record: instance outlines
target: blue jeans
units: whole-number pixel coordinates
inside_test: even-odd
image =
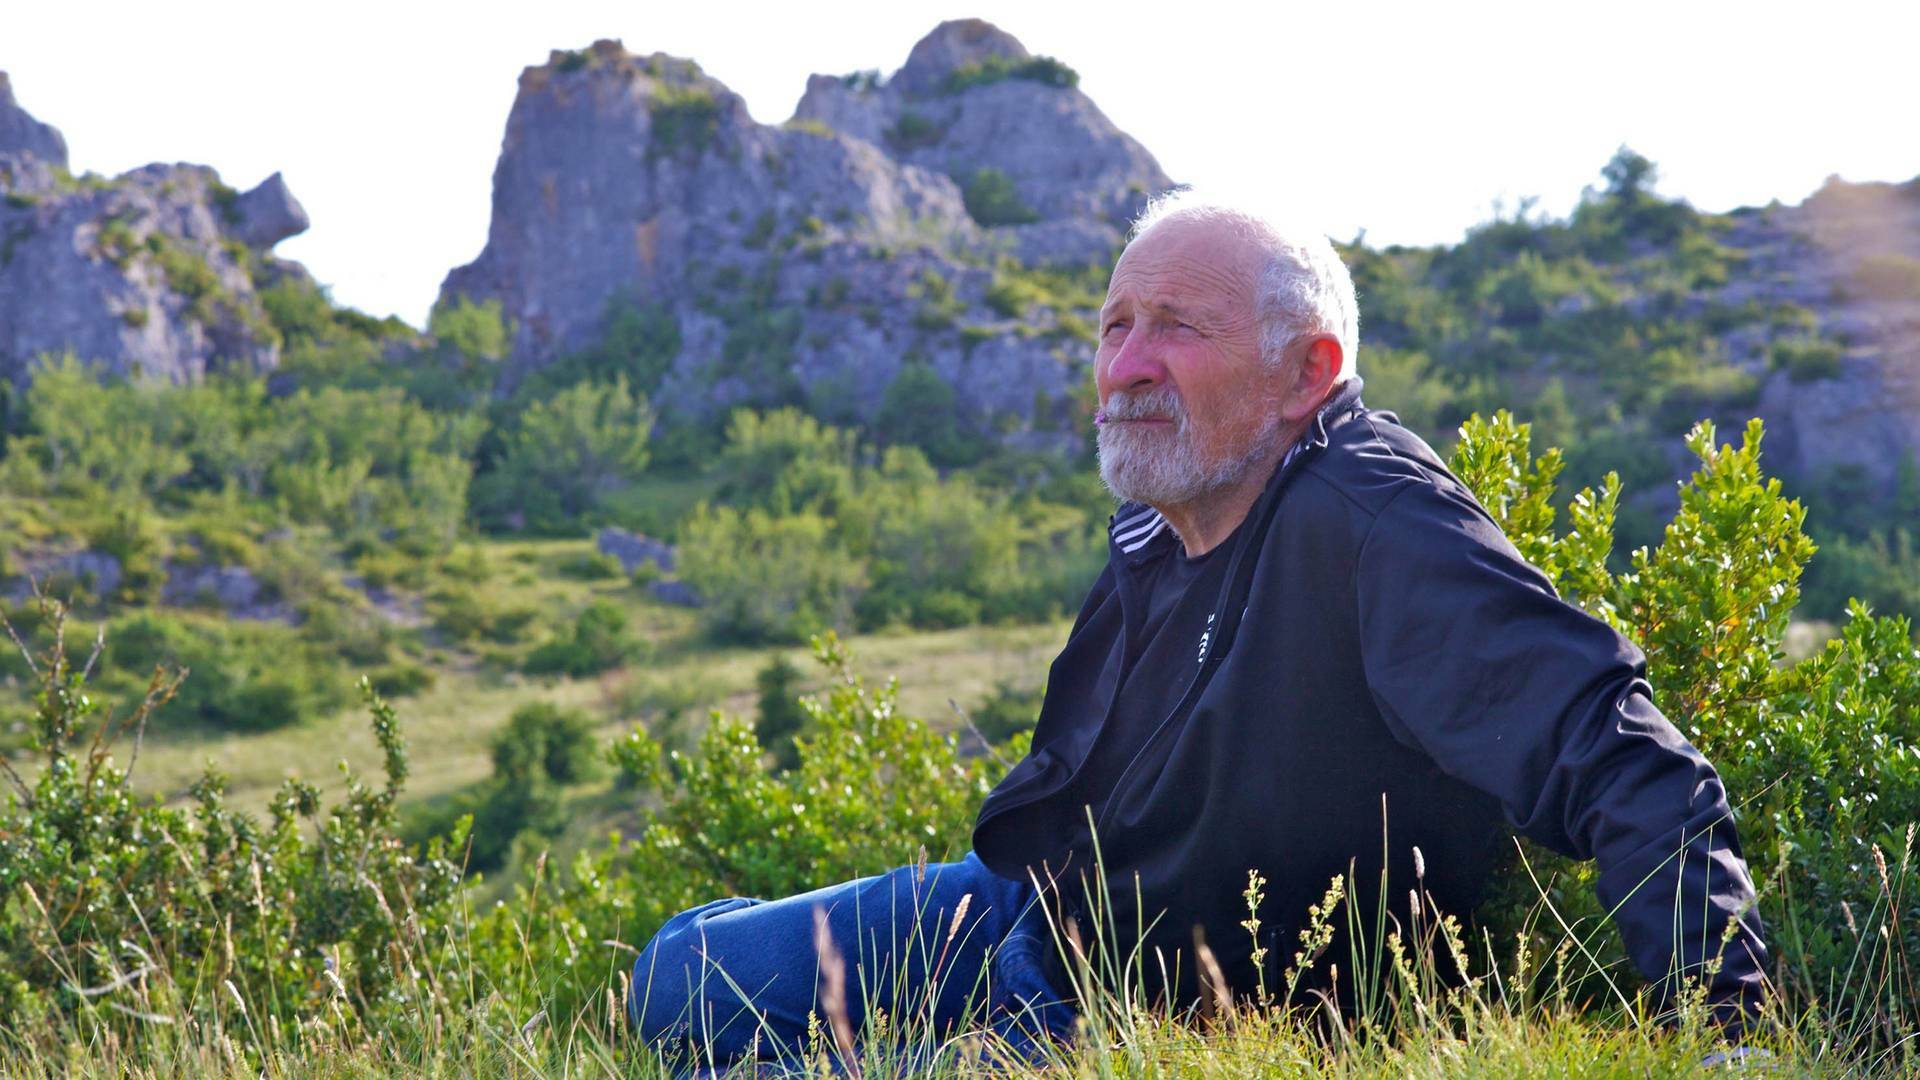
[[[816,1017],[824,1050],[833,1056],[834,1039],[822,998],[823,970],[816,944],[815,909],[825,912],[828,932],[844,967],[844,1009],[856,1039],[868,1031],[869,1015],[883,1008],[889,1034],[903,1034],[923,1050],[958,1032],[989,1026],[1016,1053],[1032,1059],[1050,1042],[1070,1039],[1076,1014],[1042,973],[1041,961],[1055,945],[1031,884],[999,878],[970,853],[960,862],[910,866],[780,900],[724,899],[686,911],[667,921],[636,959],[627,1009],[638,1033],[649,1042],[683,1054],[686,1065],[723,1066],[745,1059],[794,1062],[806,1054],[810,1015]],[[967,908],[955,923],[963,897]]]

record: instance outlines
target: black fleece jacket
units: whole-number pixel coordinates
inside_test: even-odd
[[[1713,768],[1653,705],[1642,652],[1610,628],[1559,598],[1430,449],[1388,414],[1364,408],[1352,383],[1332,400],[1241,525],[1207,639],[1177,672],[1187,691],[1124,769],[1075,782],[1112,704],[1091,692],[1124,629],[1138,571],[1179,542],[1151,510],[1130,503],[1115,513],[1110,558],[1053,667],[1031,750],[984,802],[973,846],[990,869],[1013,878],[1052,874],[1070,910],[1090,882],[1085,805],[1072,805],[1072,791],[1107,790],[1096,833],[1106,877],[1108,936],[1145,945],[1143,971],[1179,1002],[1198,999],[1192,945],[1201,934],[1237,993],[1256,987],[1243,893],[1251,869],[1267,878],[1260,933],[1270,987],[1297,947],[1299,927],[1336,874],[1357,870],[1360,942],[1340,938],[1316,971],[1338,964],[1350,987],[1354,945],[1373,951],[1379,896],[1401,929],[1413,926],[1408,891],[1420,887],[1443,912],[1467,916],[1510,847],[1509,827],[1570,856],[1598,860],[1598,889],[1638,969],[1664,991],[1720,956],[1710,995],[1730,1019],[1757,1007],[1767,953],[1726,795]]]

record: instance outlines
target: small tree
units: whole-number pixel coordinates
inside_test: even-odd
[[[794,740],[806,724],[807,714],[797,694],[801,671],[783,655],[777,655],[755,674],[758,693],[758,713],[754,728],[755,738],[773,754],[779,771],[790,769],[798,763],[798,753]]]
[[[648,442],[655,416],[644,396],[633,396],[623,375],[612,382],[580,382],[528,407],[508,439],[504,458],[488,482],[487,497],[502,513],[509,508],[524,514],[529,522],[548,528],[565,527],[637,478],[649,461]]]

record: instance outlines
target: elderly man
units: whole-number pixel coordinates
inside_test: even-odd
[[[635,1017],[650,1038],[682,1034],[716,1057],[793,1052],[817,1003],[818,941],[830,936],[850,972],[844,1010],[856,1030],[875,1006],[924,1008],[941,1029],[980,1015],[1021,1048],[1070,1032],[1074,1007],[1051,927],[1137,955],[1149,994],[1182,1004],[1204,994],[1195,945],[1202,940],[1231,990],[1257,987],[1256,947],[1289,958],[1307,911],[1335,876],[1355,868],[1353,910],[1370,925],[1381,902],[1400,928],[1416,926],[1410,893],[1419,892],[1424,915],[1470,912],[1513,830],[1599,866],[1598,890],[1640,971],[1669,991],[1683,975],[1708,979],[1708,999],[1731,1018],[1757,1008],[1766,956],[1726,797],[1715,771],[1653,706],[1640,650],[1560,598],[1420,439],[1359,401],[1356,304],[1349,275],[1325,238],[1286,233],[1256,215],[1175,195],[1152,206],[1114,269],[1101,319],[1096,363],[1101,477],[1123,503],[1110,521],[1110,556],[1053,668],[1030,752],[986,800],[964,861],[895,872],[777,902],[722,900],[671,920],[636,964]],[[1243,927],[1250,870],[1267,878],[1257,939]],[[1352,955],[1341,941],[1321,971]]]

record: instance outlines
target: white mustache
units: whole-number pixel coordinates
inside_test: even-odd
[[[1179,429],[1185,430],[1188,420],[1184,404],[1177,392],[1167,385],[1136,394],[1123,391],[1114,391],[1109,394],[1106,404],[1095,415],[1095,425],[1102,425],[1111,421],[1162,417],[1173,420]]]

